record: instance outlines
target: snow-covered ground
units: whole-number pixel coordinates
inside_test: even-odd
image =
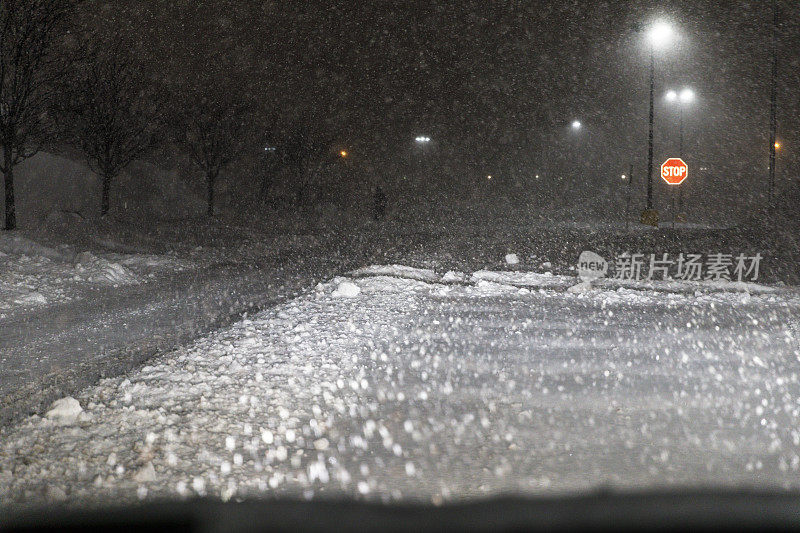
[[[0,432],[0,503],[10,506],[60,501],[103,504],[205,495],[224,499],[284,495],[300,497],[350,497],[383,500],[411,499],[437,502],[509,492],[531,494],[580,491],[597,487],[742,486],[800,488],[800,327],[800,297],[794,289],[736,292],[703,291],[693,292],[605,287],[572,293],[554,276],[492,272],[435,274],[431,271],[375,266],[320,285],[313,292],[253,316],[164,355],[128,375],[105,380],[56,405],[42,418],[34,416]]]
[[[73,246],[64,244],[57,247],[49,247],[16,233],[0,233],[0,319],[38,307],[67,302],[86,297],[86,290],[104,288],[112,289],[143,282],[161,273],[179,271],[190,267],[191,263],[185,260],[181,261],[171,257],[147,254],[93,253],[87,250],[80,251]]]

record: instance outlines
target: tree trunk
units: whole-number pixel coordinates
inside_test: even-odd
[[[7,150],[4,159],[4,163],[6,170],[4,174],[5,202],[5,230],[12,230],[16,229],[16,224],[15,203],[13,183],[13,167],[10,155]]]
[[[214,193],[216,177],[216,173],[209,173],[207,176],[207,184],[208,188],[207,193],[207,216],[212,217],[214,216]]]
[[[102,185],[101,208],[101,216],[105,216],[109,213],[110,207],[110,184],[112,179],[110,175],[104,175],[102,178]]]

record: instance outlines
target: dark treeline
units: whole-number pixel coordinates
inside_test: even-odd
[[[215,191],[221,174],[230,171],[238,179],[251,181],[256,202],[302,207],[315,201],[324,189],[323,182],[333,166],[347,164],[341,154],[346,144],[333,133],[333,121],[324,110],[305,105],[282,114],[271,99],[255,94],[263,82],[253,83],[248,61],[241,62],[243,50],[224,51],[224,46],[198,46],[183,42],[178,28],[173,36],[145,34],[146,21],[136,18],[147,11],[135,9],[135,2],[96,2],[77,0],[3,0],[0,4],[0,147],[3,151],[0,168],[4,175],[5,229],[15,229],[14,168],[41,150],[78,150],[99,180],[101,202],[97,207],[101,215],[109,214],[114,180],[131,162],[167,152],[191,165],[205,186],[208,216],[215,214]],[[278,181],[282,181],[281,194],[270,194]],[[221,39],[210,30],[207,39]],[[158,25],[159,32],[169,29]],[[181,17],[172,21],[180,25]]]

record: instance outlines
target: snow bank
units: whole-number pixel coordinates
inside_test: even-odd
[[[17,232],[0,232],[0,318],[4,318],[11,312],[16,312],[46,305],[62,303],[83,297],[86,291],[94,287],[116,287],[141,283],[143,279],[154,277],[156,273],[167,271],[178,271],[194,266],[193,262],[172,257],[146,254],[129,255],[117,253],[107,253],[77,252],[75,246],[63,244],[53,247],[41,244]]]
[[[572,293],[583,293],[591,291],[593,288],[591,282],[582,282],[575,285],[571,286],[567,289],[567,292]]]
[[[621,280],[613,279],[596,280],[595,285],[600,288],[615,289],[620,287],[639,290],[651,290],[663,292],[687,293],[704,292],[742,292],[754,294],[768,294],[776,292],[778,288],[750,282],[714,281],[651,280],[649,281]]]
[[[45,246],[27,238],[18,233],[12,232],[10,233],[0,232],[0,251],[7,255],[23,255],[33,257],[44,257],[51,260],[70,262],[74,260],[75,254],[69,247],[63,247],[58,249]]]
[[[439,280],[443,283],[465,283],[469,281],[470,276],[466,273],[455,271],[449,271]]]
[[[575,278],[564,276],[559,276],[548,273],[543,274],[532,272],[519,272],[493,271],[481,270],[472,274],[471,280],[474,284],[480,281],[488,281],[501,284],[513,285],[517,287],[536,288],[548,288],[552,289],[565,288],[574,284]]]
[[[75,266],[76,274],[85,280],[92,283],[115,285],[120,285],[135,284],[139,281],[135,275],[125,267],[117,263],[113,263],[105,259],[96,256],[88,252],[84,252],[78,255]]]
[[[461,272],[449,271],[441,277],[431,270],[399,265],[374,265],[353,271],[349,275],[356,277],[390,277],[420,281],[427,283],[464,284],[479,285],[482,281],[519,288],[532,288],[554,290],[566,290],[573,293],[585,292],[593,288],[607,291],[622,288],[643,291],[650,291],[689,294],[708,292],[736,292],[752,294],[772,294],[779,288],[748,282],[656,280],[647,281],[621,280],[610,278],[596,280],[590,285],[581,284],[579,279],[573,276],[555,275],[548,272],[541,273],[533,272],[479,270],[470,275]]]
[[[432,269],[423,269],[400,265],[373,265],[350,272],[348,275],[355,277],[372,276],[391,276],[400,278],[431,282],[437,282],[441,279]]]

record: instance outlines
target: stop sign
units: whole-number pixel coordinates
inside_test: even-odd
[[[680,158],[671,158],[662,164],[661,169],[661,176],[669,185],[680,185],[688,176],[688,165]]]

